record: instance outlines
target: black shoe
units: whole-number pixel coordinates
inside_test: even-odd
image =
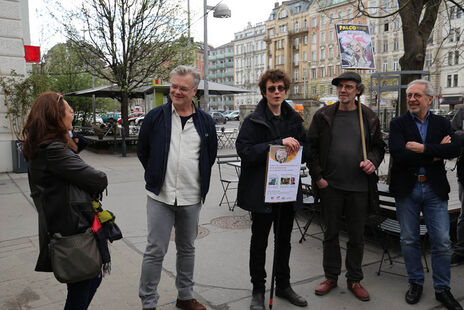
[[[406,291],[405,299],[408,304],[415,304],[419,301],[422,294],[423,288],[423,286],[419,284],[413,283],[409,283],[409,288],[407,292]]]
[[[278,287],[276,290],[276,296],[286,299],[292,304],[300,307],[304,307],[308,305],[307,301],[301,296],[294,292],[292,288],[290,286],[286,288],[281,290]]]
[[[450,266],[453,267],[457,266],[464,263],[464,256],[453,253],[451,257],[451,262]]]
[[[250,310],[265,310],[264,301],[264,292],[258,292],[252,294],[252,298],[250,306]]]
[[[447,309],[456,310],[460,310],[464,309],[461,306],[455,299],[449,290],[445,290],[442,292],[435,292],[435,294],[436,300],[440,301]]]

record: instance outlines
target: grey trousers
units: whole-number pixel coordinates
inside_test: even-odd
[[[153,308],[157,306],[159,295],[157,291],[157,287],[160,281],[163,260],[168,248],[172,227],[175,226],[175,240],[177,253],[176,260],[176,287],[178,291],[178,299],[185,300],[193,298],[193,278],[195,251],[194,242],[197,236],[198,230],[199,213],[201,208],[201,203],[188,206],[176,206],[168,205],[147,197],[147,244],[143,259],[139,291],[139,296],[141,299],[143,308]]]

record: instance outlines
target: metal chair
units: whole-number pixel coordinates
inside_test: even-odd
[[[302,228],[296,217],[295,218],[296,223],[301,235],[299,242],[300,243],[306,240],[307,232],[313,220],[317,215],[320,211],[319,198],[315,197],[311,187],[311,178],[308,174],[308,176],[302,177],[301,181],[303,192],[305,196],[303,200],[303,212],[310,213],[304,226]],[[321,229],[323,232],[323,228],[321,224]]]
[[[380,275],[382,266],[384,261],[385,255],[387,255],[389,261],[391,266],[393,264],[393,260],[390,254],[388,244],[389,246],[390,236],[400,237],[400,225],[398,221],[390,218],[385,218],[378,226],[379,230],[384,233],[384,237],[381,242],[383,251],[378,270],[376,275]],[[426,225],[420,225],[421,248],[425,266],[426,271],[429,272],[428,262],[427,262],[425,250],[425,241],[427,234],[427,230]],[[382,272],[399,275],[403,276],[403,275],[383,270],[385,271]]]
[[[234,209],[237,203],[237,198],[231,201],[228,196],[227,192],[231,190],[236,190],[238,187],[238,173],[235,167],[231,164],[240,162],[240,157],[236,154],[229,154],[227,155],[217,155],[217,163],[219,171],[220,182],[223,189],[223,194],[220,201],[219,205],[227,204],[230,211],[234,211]]]

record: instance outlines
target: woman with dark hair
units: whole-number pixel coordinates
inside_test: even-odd
[[[23,131],[25,139],[23,143],[23,153],[29,164],[28,178],[32,197],[39,216],[39,235],[40,251],[35,271],[52,272],[49,248],[50,236],[56,233],[66,236],[82,233],[91,226],[94,218],[94,213],[92,205],[92,197],[102,192],[107,186],[107,178],[104,172],[96,170],[85,163],[76,153],[77,147],[70,137],[69,132],[72,128],[72,123],[74,112],[61,93],[46,92],[39,95],[32,107]],[[87,309],[101,281],[101,274],[94,278],[71,284],[67,284],[68,292],[64,310],[78,310]]]

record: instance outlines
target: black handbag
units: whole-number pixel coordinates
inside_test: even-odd
[[[74,283],[94,278],[100,274],[102,266],[102,259],[95,236],[91,228],[88,228],[82,233],[66,236],[59,234],[54,234],[51,238],[49,246],[51,259],[51,266],[56,279],[62,283]]]

